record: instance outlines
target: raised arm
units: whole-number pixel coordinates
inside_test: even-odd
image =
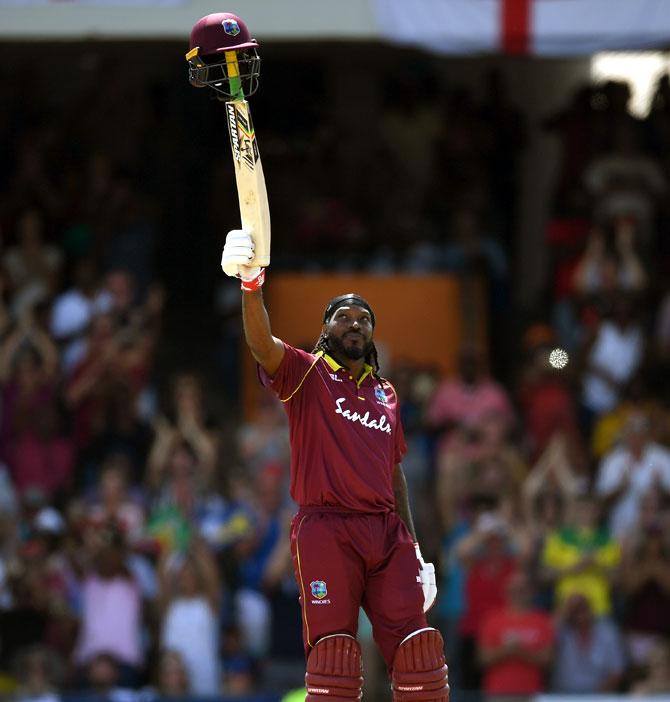
[[[270,376],[274,375],[284,357],[284,346],[282,341],[272,335],[270,326],[269,317],[263,301],[262,290],[260,288],[254,291],[243,291],[242,296],[243,324],[246,341],[255,359]]]
[[[284,346],[281,340],[274,337],[271,332],[269,318],[263,301],[262,288],[265,278],[265,269],[247,264],[254,259],[254,245],[252,237],[243,230],[233,230],[228,233],[223,251],[221,265],[225,275],[240,278],[243,294],[242,307],[245,338],[253,356],[269,375],[274,375],[284,356]]]

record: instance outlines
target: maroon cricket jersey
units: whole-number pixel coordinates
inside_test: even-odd
[[[394,388],[387,380],[380,381],[373,376],[371,367],[367,365],[357,382],[349,371],[328,355],[311,354],[284,343],[285,353],[280,366],[272,378],[259,367],[260,381],[274,391],[283,403],[289,420],[291,455],[291,497],[300,505],[332,506],[368,513],[388,512],[395,508],[392,478],[394,465],[400,462],[406,450],[397,397]]]

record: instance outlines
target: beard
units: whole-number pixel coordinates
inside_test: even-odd
[[[363,335],[359,336],[364,343],[360,346],[346,346],[342,339],[331,334],[327,334],[327,341],[330,349],[337,355],[344,358],[355,361],[365,357],[373,350],[373,343],[371,340],[365,341]]]

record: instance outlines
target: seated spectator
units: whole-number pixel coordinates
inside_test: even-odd
[[[123,682],[123,666],[114,655],[102,652],[95,655],[88,663],[84,672],[82,687],[95,695],[97,699],[104,699],[113,702],[116,694],[122,695],[122,689],[129,686]]]
[[[573,515],[569,516],[566,526],[556,530],[549,535],[545,545],[542,559],[546,574],[555,584],[555,606],[561,609],[566,601],[575,594],[585,597],[594,616],[605,616],[611,612],[611,582],[615,569],[619,564],[621,557],[620,545],[612,539],[605,530],[598,527],[599,515],[599,505],[589,494],[584,494],[575,499]]]
[[[488,695],[530,695],[546,689],[544,677],[552,659],[554,633],[551,618],[545,612],[533,608],[531,584],[527,576],[519,570],[508,579],[506,587],[506,605],[501,609],[491,611],[483,620],[478,636],[479,658],[484,671],[483,687]]]
[[[641,499],[652,490],[657,490],[664,495],[670,495],[670,451],[651,440],[649,420],[644,414],[637,413],[630,415],[625,425],[622,445],[614,449],[605,456],[599,466],[596,483],[597,495],[607,503],[610,515],[610,531],[614,537],[621,539],[632,529],[639,520]]]
[[[179,654],[183,660],[187,673],[189,693],[200,695],[216,695],[221,693],[221,674],[219,656],[219,615],[222,592],[216,565],[204,542],[195,539],[188,556],[164,553],[159,566],[159,602],[161,614],[161,646]]]
[[[621,578],[621,585],[625,600],[625,617],[624,622],[628,647],[633,663],[641,667],[652,650],[670,631],[670,556],[660,523],[647,527],[636,541],[628,544],[625,550]]]
[[[94,563],[82,577],[81,627],[74,658],[77,664],[91,675],[90,665],[96,665],[99,656],[111,656],[118,669],[118,684],[123,687],[134,687],[138,681],[144,655],[141,634],[142,603],[140,589],[126,566],[126,550],[123,538],[117,531],[108,531],[101,535],[102,545],[95,556]]]
[[[626,666],[625,652],[618,629],[612,621],[606,618],[595,618],[586,597],[579,594],[574,594],[564,602],[558,627],[556,650],[554,656],[554,662],[552,692],[574,694],[586,694],[609,693],[618,691]]]
[[[242,633],[235,624],[226,627],[224,638],[223,654],[224,690],[226,695],[237,696],[250,695],[253,691],[254,682],[253,673],[253,659],[247,652],[244,643]]]
[[[38,645],[20,652],[15,663],[16,677],[18,684],[17,690],[12,699],[18,702],[59,702],[61,698],[58,691],[64,677],[64,663],[55,653],[44,647]]]
[[[630,692],[635,696],[666,695],[670,692],[670,645],[665,641],[658,641],[649,652],[647,657],[646,676],[633,685]]]
[[[189,676],[183,658],[177,651],[166,649],[161,651],[157,665],[156,682],[156,691],[159,695],[167,697],[178,697],[187,695],[190,689]]]

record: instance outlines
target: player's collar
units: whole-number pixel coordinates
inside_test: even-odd
[[[323,358],[333,371],[335,372],[339,370],[349,370],[344,366],[342,365],[332,357],[328,354],[324,352],[319,352]],[[365,362],[363,372],[357,381],[357,385],[358,387],[367,376],[372,374],[373,370],[372,366],[366,363]]]

